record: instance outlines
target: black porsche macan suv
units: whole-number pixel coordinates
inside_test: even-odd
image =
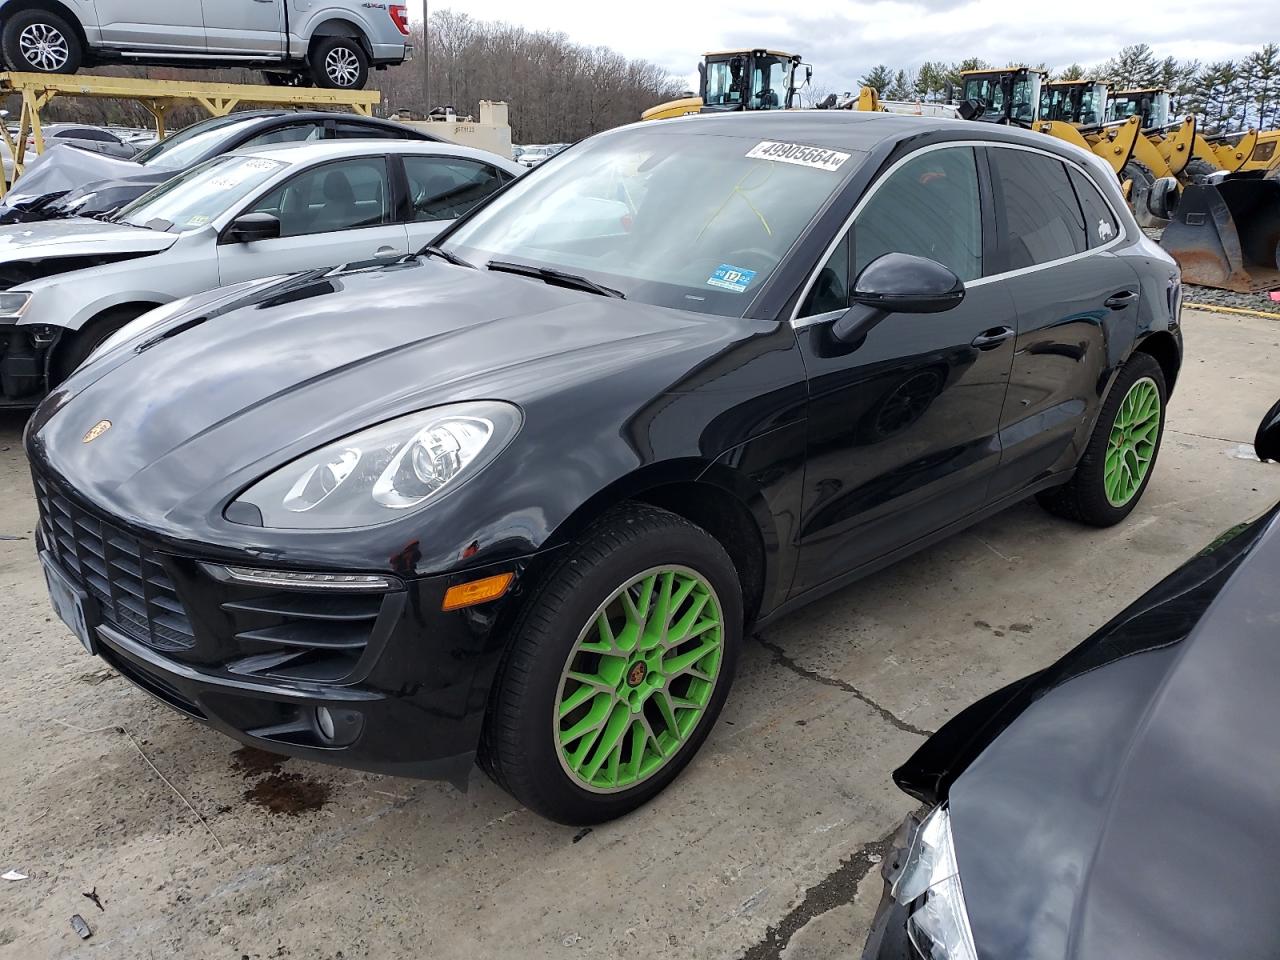
[[[393,265],[321,272],[218,291],[154,312],[119,333],[37,410],[26,437],[41,507],[40,550],[56,607],[90,650],[163,701],[249,744],[298,756],[402,775],[463,777],[474,759],[531,808],[566,822],[598,822],[637,807],[670,783],[705,738],[728,693],[747,623],[763,623],[1029,495],[1071,519],[1104,526],[1124,519],[1149,483],[1182,353],[1177,268],[1136,226],[1107,167],[1042,134],[921,118],[800,112],[775,117],[696,117],[611,130],[570,149],[472,214],[421,256]]]

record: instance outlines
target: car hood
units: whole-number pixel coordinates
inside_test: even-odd
[[[594,296],[508,275],[449,266],[438,261],[410,260],[396,267],[312,273],[261,287],[212,311],[183,310],[93,360],[46,399],[28,427],[28,452],[90,501],[160,536],[190,539],[192,530],[216,526],[227,497],[302,453],[394,416],[463,399],[502,399],[521,404],[626,369],[628,385],[649,397],[663,387],[644,380],[696,367],[710,351],[723,349],[736,335],[733,321]],[[111,420],[112,430],[90,444],[81,440],[99,420]]]
[[[1280,527],[1274,510],[1192,561],[1058,664],[1022,685],[993,718],[1000,731],[948,790],[959,869],[979,953],[986,960],[1095,960],[1102,957],[1161,960],[1272,957],[1280,937],[1280,863],[1270,840],[1280,819],[1280,742],[1273,733],[1280,722],[1280,648],[1274,585],[1280,565]]]
[[[156,172],[132,160],[116,158],[92,151],[77,148],[68,144],[59,144],[32,160],[0,207],[0,220],[6,214],[14,213],[39,207],[51,199],[98,181],[116,181],[144,177],[154,180]],[[161,182],[174,174],[171,172],[156,182]]]
[[[0,262],[109,254],[154,253],[166,250],[176,242],[178,235],[129,225],[81,218],[73,218],[12,226],[0,232]]]

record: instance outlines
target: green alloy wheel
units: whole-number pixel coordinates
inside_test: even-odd
[[[608,793],[629,789],[653,776],[671,760],[702,719],[716,687],[722,659],[723,626],[720,603],[712,586],[693,570],[677,565],[648,569],[616,590],[582,631],[563,668],[553,719],[560,764],[573,780],[588,791]]]
[[[563,548],[523,602],[511,629],[511,642],[495,680],[478,758],[483,770],[530,809],[565,824],[584,825],[615,819],[649,802],[675,780],[712,730],[729,693],[743,636],[743,591],[737,568],[719,541],[686,518],[650,504],[626,502],[614,507]]]
[[[1104,482],[1107,499],[1112,506],[1123,507],[1134,498],[1146,478],[1155,455],[1161,420],[1161,401],[1159,389],[1151,377],[1144,377],[1134,383],[1125,394],[1111,428],[1105,460]]]
[[[1136,506],[1150,481],[1158,455],[1162,437],[1167,389],[1162,367],[1150,354],[1138,353],[1131,356],[1120,369],[1099,412],[1084,452],[1069,482],[1038,494],[1037,498],[1044,507],[1054,513],[1082,523],[1102,527],[1113,525],[1124,519]]]

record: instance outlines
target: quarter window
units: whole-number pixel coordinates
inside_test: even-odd
[[[509,179],[492,166],[480,162],[457,158],[421,156],[404,156],[404,162],[413,210],[413,220],[419,222],[457,219],[494,193]]]
[[[974,149],[965,146],[926,151],[910,159],[879,185],[854,223],[854,278],[870,263],[887,252],[900,252],[931,259],[948,267],[964,282],[982,275],[982,241],[981,206]]]
[[[1063,162],[1044,154],[1023,150],[996,148],[991,151],[998,202],[1005,226],[1004,245],[1004,270],[1013,270],[1053,261],[1084,252],[1088,247],[1083,215]]]
[[[326,164],[298,175],[263,198],[251,211],[274,215],[281,221],[281,237],[289,237],[376,226],[386,222],[388,214],[388,184],[386,164],[384,158],[370,158]]]
[[[1069,167],[1068,172],[1084,214],[1086,234],[1090,248],[1102,246],[1118,236],[1119,227],[1113,212],[1096,187],[1085,174],[1074,168]]]

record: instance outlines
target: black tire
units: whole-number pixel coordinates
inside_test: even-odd
[[[1187,164],[1184,170],[1184,175],[1190,183],[1204,183],[1209,175],[1219,171],[1220,167],[1200,157],[1193,157]]]
[[[531,810],[558,822],[576,825],[604,822],[630,812],[652,799],[681,772],[714,726],[731,685],[742,638],[742,591],[734,565],[719,543],[702,529],[669,511],[630,502],[615,509],[591,527],[546,576],[530,599],[513,629],[513,641],[496,679],[480,753],[480,764],[492,778]],[[552,730],[563,674],[583,632],[593,622],[602,605],[632,578],[661,565],[678,565],[693,571],[713,588],[721,613],[721,657],[716,681],[700,719],[664,765],[631,787],[614,792],[592,792],[573,778],[562,763]]]
[[[312,79],[317,87],[333,89],[357,90],[365,88],[369,73],[369,59],[359,39],[342,36],[319,38],[312,47],[309,59]]]
[[[50,369],[50,388],[55,387],[73,374],[104,341],[128,323],[146,312],[145,308],[125,307],[104,313],[79,330],[65,335],[58,345]]]
[[[1132,185],[1129,197],[1129,203],[1140,226],[1146,228],[1160,228],[1168,224],[1167,220],[1155,217],[1147,209],[1147,197],[1156,179],[1154,172],[1138,160],[1130,160],[1121,171],[1121,180],[1132,180]]]
[[[1064,485],[1041,493],[1037,498],[1044,508],[1057,515],[1092,526],[1107,527],[1118,523],[1127,517],[1141,499],[1156,467],[1166,419],[1167,389],[1162,369],[1157,361],[1149,354],[1135,353],[1122,367],[1103,405],[1085,451],[1070,482]],[[1154,382],[1159,398],[1159,421],[1154,448],[1146,472],[1136,490],[1123,505],[1115,506],[1108,497],[1105,485],[1105,461],[1112,430],[1123,401],[1135,383],[1145,379]]]
[[[40,10],[29,10],[15,14],[6,21],[0,41],[5,63],[9,69],[21,72],[74,74],[83,63],[83,46],[74,28],[58,15]],[[43,46],[33,49],[30,41],[41,41]]]
[[[311,75],[306,72],[296,72],[284,73],[269,71],[265,71],[263,75],[267,85],[281,87],[313,87],[313,81]]]

